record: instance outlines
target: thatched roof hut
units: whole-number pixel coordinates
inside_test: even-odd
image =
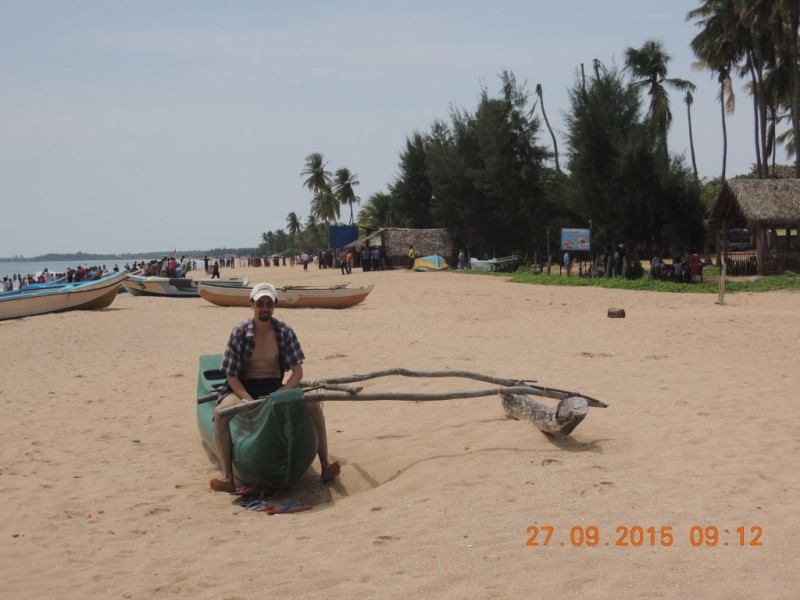
[[[710,225],[721,228],[722,222],[726,222],[728,228],[735,227],[744,227],[755,230],[758,225],[766,227],[781,227],[800,224],[800,179],[773,179],[761,180],[739,179],[725,182],[713,207],[709,219]]]
[[[780,272],[793,266],[797,261],[796,250],[792,250],[791,229],[800,226],[800,179],[775,179],[761,180],[737,179],[725,182],[711,211],[709,221],[711,227],[722,232],[722,239],[727,240],[727,231],[732,228],[746,228],[755,233],[757,271],[759,275],[769,272]],[[787,232],[784,251],[769,253],[766,235],[777,228],[785,228]],[[727,247],[724,251],[727,257]]]
[[[452,263],[452,255],[453,249],[451,237],[447,229],[384,228],[350,243],[345,247],[360,251],[365,246],[369,248],[378,247],[387,267],[397,267],[406,266],[409,246],[413,245],[417,256],[438,255],[444,257],[447,261]]]

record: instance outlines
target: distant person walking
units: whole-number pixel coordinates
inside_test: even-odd
[[[413,269],[416,256],[416,254],[412,245],[409,246],[408,255],[408,269]]]

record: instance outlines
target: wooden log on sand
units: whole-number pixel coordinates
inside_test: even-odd
[[[530,420],[544,433],[558,437],[564,437],[570,434],[585,417],[588,412],[590,403],[587,399],[580,396],[570,396],[563,399],[555,406],[549,406],[532,399],[530,396],[500,391],[502,405],[508,417],[519,420],[524,419]]]

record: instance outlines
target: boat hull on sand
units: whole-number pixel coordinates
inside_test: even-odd
[[[480,260],[473,258],[470,261],[470,268],[474,270],[478,270],[494,272],[510,272],[515,270],[519,266],[520,260],[519,256],[514,255],[507,257],[485,260]]]
[[[39,289],[10,291],[0,294],[0,320],[17,318],[42,314],[72,310],[94,310],[108,307],[117,296],[120,288],[127,277],[127,273],[122,272],[111,274],[96,280],[77,282]]]
[[[229,424],[233,443],[233,459],[234,475],[244,483],[262,486],[277,490],[287,488],[307,471],[317,453],[318,443],[316,433],[300,388],[273,393],[268,400],[247,411],[241,412],[232,417]],[[217,388],[224,382],[226,376],[221,372],[222,356],[218,354],[200,356],[197,392],[197,423],[203,442],[216,457],[217,453],[213,421]]]
[[[278,304],[280,308],[316,308],[339,309],[352,307],[362,302],[374,288],[374,284],[350,288],[345,285],[333,286],[289,286],[277,288]],[[215,305],[229,307],[233,306],[250,307],[250,287],[233,287],[219,286],[215,283],[203,282],[198,286],[200,297]]]
[[[198,298],[198,284],[207,281],[212,281],[221,286],[241,287],[246,286],[248,282],[247,278],[235,278],[215,280],[197,280],[186,278],[147,277],[130,275],[123,287],[131,294],[136,296],[181,297]]]

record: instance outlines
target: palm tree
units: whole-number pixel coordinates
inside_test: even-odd
[[[304,231],[310,246],[316,248],[320,248],[325,245],[327,237],[324,223],[318,222],[316,217],[312,214],[309,214],[306,220]]]
[[[790,47],[790,64],[794,66],[794,92],[791,112],[795,158],[795,177],[800,179],[800,73],[797,68],[800,57],[800,8],[795,0],[777,0],[776,4],[780,16],[788,24],[791,38]]]
[[[691,114],[691,107],[693,103],[693,97],[691,91],[687,91],[684,100],[687,106],[687,112],[689,132],[690,149],[693,169],[694,175],[696,180],[698,179],[698,175],[693,138],[693,134]]]
[[[353,203],[360,204],[360,197],[355,195],[353,188],[361,183],[356,179],[358,174],[353,174],[346,168],[339,168],[336,172],[333,191],[340,205],[349,205],[350,209],[350,217],[349,224],[353,225]]]
[[[646,89],[650,97],[649,117],[666,158],[666,151],[667,133],[672,120],[666,86],[682,91],[694,91],[697,87],[688,80],[667,77],[667,65],[671,59],[664,49],[661,42],[654,40],[649,40],[639,49],[629,47],[625,52],[625,71],[630,72],[635,79],[631,84],[637,89]]]
[[[311,203],[311,213],[317,218],[325,223],[334,224],[338,219],[340,215],[340,206],[336,197],[329,187],[316,193]]]
[[[721,180],[725,182],[727,155],[727,137],[726,114],[732,114],[735,108],[735,99],[730,72],[740,56],[740,45],[737,41],[741,34],[734,4],[736,0],[707,0],[704,4],[688,13],[685,20],[696,19],[696,25],[702,29],[689,43],[699,61],[693,64],[694,68],[705,68],[716,74],[719,87],[718,99],[720,103],[723,145]]]
[[[305,169],[301,172],[301,176],[307,177],[302,186],[307,188],[316,195],[324,190],[329,190],[331,181],[331,173],[325,170],[326,163],[324,157],[321,153],[312,153],[306,157]]]
[[[275,246],[275,237],[274,232],[270,231],[268,232],[262,233],[262,243],[260,246],[260,251],[264,254],[268,255],[273,253]]]
[[[535,90],[535,92],[538,97],[544,119],[551,136],[553,142],[556,171],[560,173],[558,151],[556,138],[545,111],[543,96],[543,90],[541,84],[537,83]],[[535,103],[531,110],[530,113],[532,115],[535,109],[536,105]]]
[[[286,219],[287,227],[288,232],[292,239],[302,230],[302,226],[301,222],[299,218],[295,212],[290,212]]]
[[[377,192],[370,196],[359,214],[359,225],[370,228],[377,228],[397,226],[401,225],[398,210],[398,202],[392,195],[384,192]]]

